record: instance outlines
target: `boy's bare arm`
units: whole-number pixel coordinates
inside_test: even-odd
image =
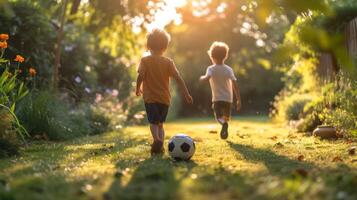
[[[173,76],[173,77],[177,83],[181,92],[184,96],[187,102],[187,103],[192,104],[193,102],[192,96],[190,95],[188,90],[184,81],[180,75],[179,73],[175,73]]]
[[[241,101],[240,90],[238,85],[236,81],[232,80],[232,85],[234,94],[237,100],[236,104],[237,108],[237,110],[238,112],[241,108]]]
[[[210,76],[205,75],[200,77],[200,81],[205,82],[205,81],[209,81],[210,77]]]
[[[142,94],[141,86],[143,82],[143,78],[141,74],[139,72],[138,78],[137,76],[136,87],[136,94],[137,96],[141,96]]]

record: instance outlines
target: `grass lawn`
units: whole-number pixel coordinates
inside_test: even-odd
[[[272,123],[266,118],[249,117],[234,119],[230,126],[230,135],[227,141],[219,140],[219,133],[210,133],[211,129],[219,131],[219,126],[211,119],[186,119],[170,122],[166,125],[167,139],[176,133],[185,133],[193,137],[196,142],[196,153],[191,162],[175,162],[170,160],[167,154],[161,157],[151,157],[149,153],[150,145],[150,136],[149,129],[145,126],[128,127],[119,132],[113,132],[91,137],[80,138],[74,141],[58,143],[48,142],[36,142],[23,149],[20,157],[0,160],[0,199],[62,199],[206,199],[343,199],[357,199],[357,156],[348,154],[349,147],[355,146],[357,142],[349,142],[344,140],[332,141],[324,141],[311,137],[306,137],[301,134],[294,134],[288,129]]]

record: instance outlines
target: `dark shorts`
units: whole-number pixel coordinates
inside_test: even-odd
[[[164,122],[165,122],[168,112],[169,105],[158,103],[145,103],[145,107],[147,115],[148,120],[150,124],[160,124]]]
[[[217,101],[212,103],[212,108],[214,112],[216,119],[224,117],[228,120],[230,119],[231,115],[231,111],[232,103],[223,101]]]

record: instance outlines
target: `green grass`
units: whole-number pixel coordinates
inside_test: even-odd
[[[166,125],[167,139],[179,132],[187,133],[195,139],[197,148],[195,155],[191,162],[172,162],[166,154],[161,157],[151,157],[149,152],[151,140],[149,130],[146,126],[129,127],[119,132],[114,132],[96,136],[81,138],[71,142],[56,143],[48,142],[36,142],[21,150],[21,156],[0,161],[0,199],[155,199],[357,199],[357,186],[357,157],[348,154],[348,148],[357,144],[342,140],[334,141],[324,141],[311,137],[306,137],[301,134],[294,134],[288,129],[272,123],[266,118],[248,117],[250,118],[235,118],[230,127],[230,138],[226,141],[219,139],[219,134],[208,133],[212,130],[219,130],[219,126],[211,119],[184,119],[171,122]],[[341,161],[333,162],[334,157],[340,157]],[[299,155],[305,156],[301,162],[297,159]]]

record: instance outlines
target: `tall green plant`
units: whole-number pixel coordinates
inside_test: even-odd
[[[14,65],[9,59],[4,58],[5,51],[7,48],[7,41],[10,37],[6,34],[0,34],[0,68],[1,72],[0,77],[0,108],[5,110],[13,116],[14,122],[14,127],[16,131],[20,136],[23,140],[29,134],[24,127],[20,123],[15,113],[16,103],[28,94],[28,91],[25,86],[25,82],[19,79],[18,75],[23,72],[19,69],[20,64],[26,60],[21,56],[17,55],[14,61],[18,63]],[[33,68],[30,68],[29,71],[30,74],[35,75],[35,72]]]

